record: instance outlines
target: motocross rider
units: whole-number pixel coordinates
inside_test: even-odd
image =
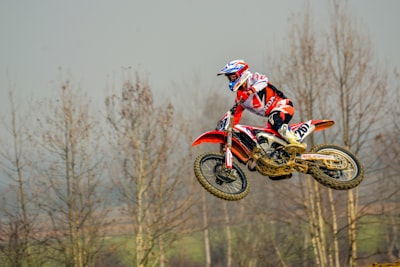
[[[239,105],[234,116],[233,125],[239,123],[244,109],[246,109],[255,114],[268,118],[267,127],[271,128],[278,132],[281,136],[291,144],[303,146],[298,141],[296,135],[290,128],[288,124],[292,117],[295,111],[291,100],[286,97],[283,93],[270,83],[265,75],[255,72],[253,73],[248,70],[249,68],[248,64],[242,60],[233,60],[226,64],[217,75],[221,75],[224,74],[229,79],[229,89],[234,92],[236,92],[236,103],[242,99],[243,103]]]

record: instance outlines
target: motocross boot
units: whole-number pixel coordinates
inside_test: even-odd
[[[288,124],[283,124],[279,129],[278,131],[281,136],[286,140],[290,143],[288,144],[297,145],[305,148],[305,145],[298,142],[297,138],[294,132],[293,132]]]

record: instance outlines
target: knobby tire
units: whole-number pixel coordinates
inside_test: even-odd
[[[235,201],[243,199],[249,192],[249,185],[245,174],[239,166],[233,161],[233,167],[237,172],[240,185],[240,189],[236,192],[228,192],[223,190],[223,187],[229,185],[225,183],[221,185],[218,185],[214,183],[210,183],[209,179],[206,178],[203,172],[203,165],[206,161],[210,160],[214,160],[222,163],[224,162],[224,155],[219,153],[207,152],[196,157],[194,164],[194,172],[197,179],[204,189],[213,195],[221,199],[231,201]]]
[[[358,157],[347,149],[343,147],[337,145],[331,144],[322,144],[316,146],[312,148],[311,152],[315,153],[332,154],[336,154],[346,159],[347,162],[353,166],[355,170],[355,174],[351,178],[347,180],[343,180],[337,179],[328,175],[326,169],[315,166],[311,167],[309,171],[313,178],[321,184],[327,187],[337,190],[348,190],[357,187],[361,183],[364,178],[364,168],[361,162]]]

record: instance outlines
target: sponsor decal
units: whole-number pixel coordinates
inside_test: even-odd
[[[307,153],[308,154],[303,154],[301,155],[301,159],[310,160],[314,160],[312,159],[319,160],[323,159],[328,160],[335,160],[335,157],[332,155],[317,154],[313,154]]]
[[[275,100],[275,96],[272,96],[265,105],[265,110],[266,110],[272,105]]]

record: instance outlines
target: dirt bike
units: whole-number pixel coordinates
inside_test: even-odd
[[[293,123],[289,125],[302,145],[290,144],[276,131],[270,128],[263,128],[237,124],[233,126],[233,117],[240,101],[229,110],[225,114],[218,122],[215,130],[205,132],[195,139],[191,146],[196,146],[202,143],[211,143],[220,144],[220,152],[206,152],[197,156],[194,162],[194,173],[199,182],[208,192],[221,199],[232,201],[243,199],[249,193],[249,184],[245,173],[234,159],[247,167],[249,171],[256,171],[272,180],[289,179],[294,171],[309,174],[322,185],[337,190],[348,190],[354,188],[360,184],[364,177],[364,168],[357,156],[347,149],[341,146],[333,144],[321,144],[315,146],[307,153],[304,141],[311,133],[327,129],[334,124],[334,120],[311,120],[297,123]]]

